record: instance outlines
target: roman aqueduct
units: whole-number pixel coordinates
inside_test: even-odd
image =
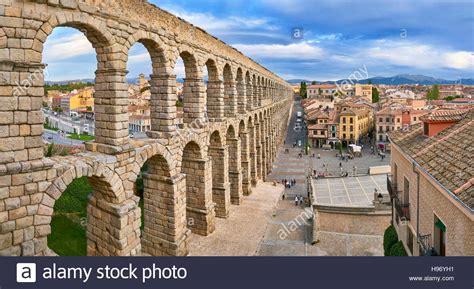
[[[227,218],[232,204],[239,205],[252,192],[252,188],[269,173],[279,144],[283,141],[293,89],[285,81],[236,50],[198,28],[142,0],[0,0],[0,255],[44,255],[48,252],[47,241],[55,202],[74,179],[87,176],[93,188],[87,211],[87,255],[125,256],[145,254],[156,255],[186,255],[189,232],[207,235],[215,230],[215,217]],[[44,154],[42,102],[45,66],[42,62],[43,43],[56,27],[70,27],[82,30],[98,54],[95,86],[96,140],[86,144],[86,152],[73,156],[46,158]],[[138,41],[146,47],[152,59],[153,72],[151,76],[151,129],[146,140],[129,141],[128,122],[128,87],[125,79],[129,48]],[[181,123],[176,119],[176,77],[173,73],[178,56],[184,60],[186,74],[184,89],[184,115]],[[141,233],[139,198],[134,195],[134,184],[145,161],[150,167],[144,176],[145,228]],[[203,80],[203,67],[208,69],[209,76],[207,90]]]

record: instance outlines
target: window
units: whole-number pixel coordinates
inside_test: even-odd
[[[397,118],[397,123],[400,123],[400,118]]]
[[[350,121],[351,125],[353,122],[353,118],[351,116]]]
[[[351,132],[355,130],[354,129],[352,125],[351,124],[350,129]]]
[[[343,124],[342,130],[345,131],[346,130],[346,126],[344,125]]]
[[[346,123],[346,118],[344,116],[342,119],[343,124],[344,123]]]
[[[346,139],[346,134],[344,132],[343,137],[343,139]]]
[[[412,120],[417,121],[417,117],[413,117],[415,118]]]
[[[324,131],[321,131],[320,133],[321,135],[325,135]]]
[[[390,118],[386,118],[386,122],[390,122]]]
[[[434,216],[433,241],[433,245],[435,249],[439,256],[445,256],[446,254],[446,230],[447,230],[446,226],[443,221],[439,219],[435,214]]]
[[[354,135],[352,134],[350,134],[350,139],[354,139]]]
[[[313,135],[317,135],[317,131],[315,129],[313,132]]]
[[[383,131],[383,127],[381,126],[379,126],[379,133],[382,133]]]
[[[379,135],[379,141],[381,141],[382,143],[383,139],[383,135]]]
[[[379,118],[379,122],[383,122],[383,118]]]
[[[386,132],[389,132],[390,130],[390,126],[387,126],[386,128]]]

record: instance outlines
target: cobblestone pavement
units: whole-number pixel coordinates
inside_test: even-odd
[[[255,255],[259,244],[273,215],[275,207],[282,193],[283,189],[283,185],[274,186],[270,183],[264,183],[260,182],[249,197],[245,197],[242,205],[231,207],[229,218],[225,219],[216,218],[216,229],[214,233],[206,237],[194,234],[191,235],[189,245],[189,256],[251,256]]]

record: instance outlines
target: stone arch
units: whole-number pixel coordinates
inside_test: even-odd
[[[154,34],[150,33],[140,30],[140,31],[130,36],[127,40],[125,44],[126,52],[124,52],[128,62],[128,52],[135,44],[140,43],[145,47],[149,54],[151,59],[152,65],[152,70],[153,76],[167,76],[172,74],[172,71],[170,71],[169,67],[170,60],[167,58],[166,47],[159,37]]]
[[[258,77],[256,74],[253,74],[252,77],[253,96],[253,108],[256,109],[259,107],[259,98]]]
[[[251,195],[251,178],[250,157],[250,147],[249,149],[250,141],[250,134],[248,128],[248,124],[246,123],[246,119],[242,119],[239,123],[239,137],[241,144],[241,156],[242,178],[242,189],[244,195]]]
[[[188,125],[197,119],[203,120],[205,116],[205,103],[204,86],[202,78],[202,72],[198,64],[198,62],[193,51],[186,47],[180,47],[179,52],[179,57],[183,60],[185,71],[185,77],[183,87],[183,93],[182,97],[183,107],[183,123]]]
[[[226,142],[228,146],[229,152],[229,156],[228,169],[229,173],[230,189],[231,203],[237,205],[241,204],[243,197],[242,185],[241,152],[241,141],[238,137],[238,131],[235,129],[233,124],[230,124],[227,129],[226,134]]]
[[[247,70],[245,74],[246,94],[246,110],[249,111],[253,110],[254,105],[253,96],[254,98],[253,91],[253,84],[251,75],[249,71]]]
[[[228,171],[228,149],[224,142],[226,142],[219,130],[214,130],[210,136],[208,153],[211,159],[212,165],[212,199],[216,206],[216,216],[222,218],[226,218],[229,216],[230,206],[230,187]]]
[[[33,43],[31,53],[25,53],[29,58],[24,60],[30,62],[36,65],[41,65],[44,45],[48,37],[56,27],[68,27],[76,29],[82,32],[95,49],[97,60],[97,67],[95,81],[95,91],[94,93],[96,101],[95,130],[95,140],[97,151],[104,152],[119,151],[128,146],[128,114],[126,110],[127,105],[123,103],[114,103],[114,109],[102,107],[107,104],[112,103],[111,99],[122,98],[126,97],[126,91],[121,84],[125,83],[125,62],[122,57],[122,47],[116,43],[116,39],[110,32],[105,22],[96,17],[76,12],[62,11],[52,16],[37,31]],[[44,77],[41,77],[41,86],[43,86]],[[40,71],[37,67],[35,71]]]
[[[245,76],[243,72],[242,68],[239,67],[237,70],[236,77],[237,98],[237,103],[238,111],[241,115],[246,113],[247,106],[246,108],[247,97],[246,95],[247,91],[245,79]]]
[[[116,46],[114,37],[110,32],[105,22],[95,17],[77,12],[71,12],[63,10],[57,14],[51,16],[36,32],[32,47],[33,51],[39,54],[33,53],[31,61],[34,63],[41,63],[41,55],[43,51],[43,48],[48,36],[52,33],[55,28],[60,27],[67,27],[74,28],[80,31],[84,34],[95,49],[98,56],[103,53],[111,54],[115,52],[119,52],[120,48]],[[98,59],[98,69],[102,69],[107,68],[107,58],[100,60],[99,56]],[[107,51],[98,48],[104,48],[107,47]]]
[[[138,202],[133,198],[125,200],[125,192],[120,177],[110,168],[98,161],[92,161],[78,159],[72,160],[56,158],[64,167],[64,173],[56,178],[44,193],[35,218],[36,231],[40,233],[35,236],[38,243],[46,242],[46,238],[51,232],[50,224],[52,219],[54,206],[56,202],[71,183],[76,179],[87,177],[93,189],[92,194],[89,198],[87,228],[87,254],[91,256],[99,255],[108,256],[116,255],[117,256],[132,255],[140,248],[140,244],[136,241],[139,234],[139,228],[134,221],[138,208]],[[122,226],[124,218],[129,221]]]
[[[182,152],[181,171],[185,176],[186,182],[186,211],[187,227],[194,233],[206,236],[215,230],[215,213],[214,204],[212,201],[212,173],[211,175],[212,165],[210,159],[205,155],[203,147],[200,147],[198,143],[194,141],[189,141],[184,147]]]
[[[234,74],[230,65],[226,63],[223,68],[224,90],[224,95],[225,113],[227,117],[235,117],[237,110],[237,92],[236,85],[234,79]]]
[[[217,62],[212,58],[208,58],[204,65],[207,67],[208,75],[208,80],[206,92],[206,104],[207,114],[210,119],[221,119],[224,115],[224,88],[223,83],[219,76],[219,71],[217,66]]]

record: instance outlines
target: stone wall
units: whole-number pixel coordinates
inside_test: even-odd
[[[251,193],[250,184],[254,186],[270,172],[277,146],[283,143],[293,88],[283,80],[241,53],[196,27],[142,0],[47,0],[0,0],[0,255],[48,255],[47,237],[51,232],[50,225],[55,203],[73,180],[84,176],[88,178],[93,190],[87,210],[87,255],[125,256],[145,254],[156,255],[187,255],[187,238],[191,231],[204,235],[213,233],[215,216],[227,218],[231,201],[238,205],[244,200],[242,196]],[[60,26],[76,28],[84,33],[98,54],[95,84],[96,140],[86,144],[86,152],[70,157],[45,158],[43,148],[43,116],[41,110],[44,81],[43,46],[54,29]],[[128,86],[125,80],[129,49],[138,41],[146,47],[152,59],[153,71],[151,78],[151,130],[147,139],[137,142],[129,140],[128,125]],[[185,61],[186,75],[183,126],[176,114],[176,77],[173,73],[178,56]],[[140,208],[133,188],[141,168],[148,160],[149,170],[144,176],[144,232],[140,231]],[[203,81],[203,69],[206,65],[211,83],[206,91]],[[229,137],[228,132],[232,126],[234,133]],[[220,141],[213,141],[211,135],[217,136]]]

